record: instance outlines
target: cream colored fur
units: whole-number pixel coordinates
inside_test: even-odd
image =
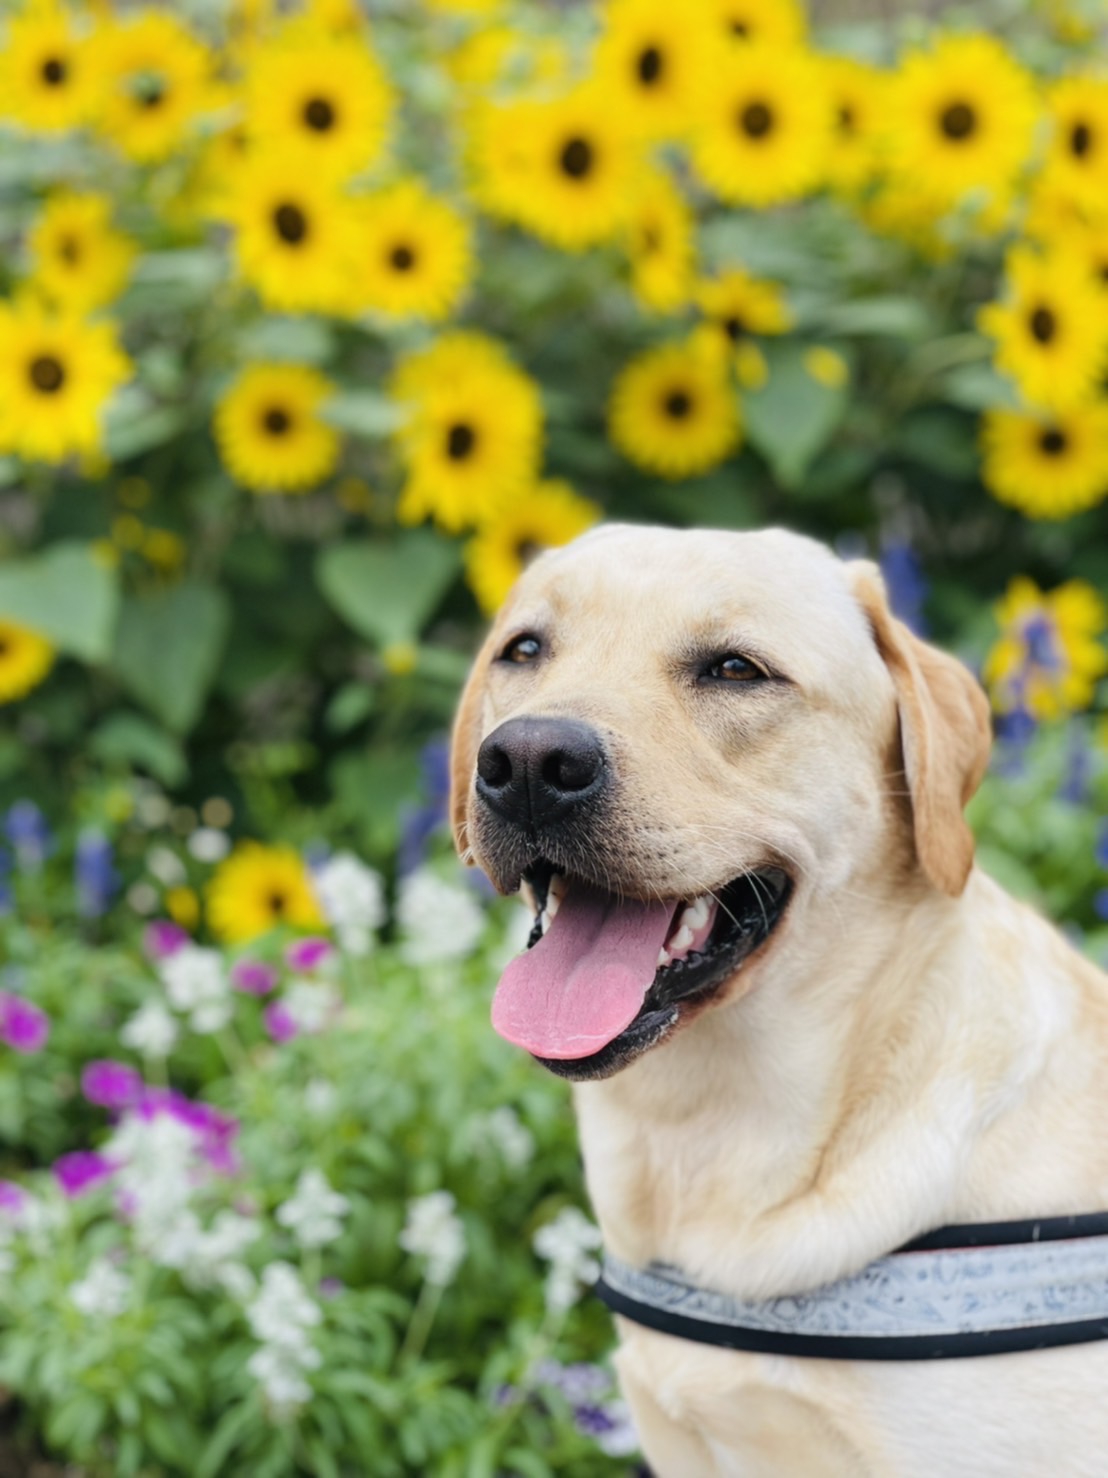
[[[704,1285],[754,1297],[798,1292],[850,1272],[940,1223],[1091,1211],[1108,1208],[1108,981],[1047,922],[976,869],[960,813],[988,754],[984,704],[968,672],[891,620],[874,567],[840,562],[818,544],[780,531],[740,534],[607,527],[535,562],[505,606],[476,665],[456,722],[454,815],[463,854],[471,845],[473,765],[479,740],[507,718],[533,713],[582,717],[603,731],[619,774],[622,805],[603,857],[612,883],[645,896],[690,897],[777,858],[787,863],[796,889],[782,925],[709,1007],[614,1077],[574,1088],[590,1194],[608,1246],[628,1262],[670,1261]],[[1026,1354],[926,1363],[829,1362],[725,1352],[653,1333],[621,1320],[617,1366],[653,1470],[669,1478],[1099,1478],[1108,1472],[1108,1342]],[[768,688],[700,691],[688,683],[679,656],[691,647],[758,654],[791,681]],[[490,661],[514,634],[542,629],[551,655],[532,670]]]

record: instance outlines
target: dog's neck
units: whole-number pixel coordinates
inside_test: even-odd
[[[1063,950],[1071,973],[1091,970],[1044,921],[1023,908],[1009,953],[998,968],[995,933],[990,967],[985,942],[996,909],[1005,910],[1004,928],[1011,934],[1013,902],[976,871],[962,897],[953,900],[929,889],[849,903],[849,908],[792,923],[799,937],[746,996],[709,1011],[619,1075],[575,1090],[590,1191],[608,1246],[627,1262],[670,1261],[703,1282],[753,1298],[800,1291],[853,1271],[933,1225],[997,1212],[1021,1216],[1098,1208],[1066,1204],[1065,1186],[1051,1184],[1050,1173],[1017,1176],[1014,1192],[1000,1191],[1012,1153],[998,1151],[996,1207],[965,1205],[966,1170],[998,1120],[1018,1114],[1045,1072],[1051,1046],[1078,1002],[1042,983],[1066,975],[1050,957]],[[979,1157],[974,1185],[983,1183]],[[1034,1205],[1040,1194],[1055,1204]]]

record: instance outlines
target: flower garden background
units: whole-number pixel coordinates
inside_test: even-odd
[[[610,1323],[582,1294],[596,1267],[566,1092],[487,1028],[490,985],[527,925],[455,867],[442,826],[448,720],[479,629],[533,549],[568,540],[602,517],[738,528],[780,522],[880,560],[898,612],[981,671],[997,712],[998,752],[972,812],[985,865],[1108,957],[1108,95],[1103,8],[1091,0],[1003,0],[924,20],[812,24],[793,0],[303,0],[198,0],[162,6],[29,0],[0,15],[0,1468],[99,1475],[480,1475],[630,1474],[636,1445],[605,1365]]]

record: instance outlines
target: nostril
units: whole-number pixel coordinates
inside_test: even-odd
[[[566,793],[584,790],[593,784],[599,772],[601,760],[599,752],[591,749],[578,752],[568,749],[556,749],[546,754],[541,767],[541,775],[544,782],[554,790]]]
[[[486,784],[495,788],[501,788],[511,781],[513,772],[511,761],[506,751],[498,745],[491,745],[487,743],[480,748],[477,763],[478,775]]]

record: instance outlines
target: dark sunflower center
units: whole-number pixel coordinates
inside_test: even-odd
[[[856,116],[854,108],[846,103],[839,106],[837,117],[840,130],[844,132],[854,132],[856,125]]]
[[[648,226],[643,229],[641,236],[641,248],[644,253],[649,254],[657,252],[662,247],[662,237],[658,229],[653,226]]]
[[[35,389],[46,394],[54,394],[62,388],[66,377],[65,366],[53,355],[40,355],[32,360],[29,367],[29,378]]]
[[[298,245],[307,237],[309,230],[308,220],[303,210],[293,203],[286,202],[278,205],[273,213],[273,222],[278,235],[288,244]]]
[[[270,894],[267,901],[270,910],[274,915],[281,916],[287,907],[288,901],[287,896],[278,890],[274,890]]]
[[[738,118],[739,127],[749,138],[759,140],[768,135],[774,127],[774,115],[772,110],[765,102],[755,101],[746,104],[740,111]]]
[[[559,163],[563,172],[572,179],[581,179],[588,175],[594,167],[595,153],[593,146],[588,140],[578,136],[567,141],[560,154]]]
[[[1055,427],[1051,427],[1042,432],[1039,441],[1041,451],[1048,456],[1055,457],[1062,455],[1068,448],[1068,438],[1063,431]]]
[[[736,37],[744,39],[748,37],[749,33],[749,27],[745,21],[737,18],[731,20],[730,25],[730,32]]]
[[[131,93],[136,105],[144,110],[152,110],[160,107],[166,96],[167,90],[164,78],[153,72],[141,72],[132,78],[130,82]]]
[[[530,538],[523,538],[516,546],[516,557],[520,564],[525,566],[540,553],[543,546]]]
[[[1049,343],[1055,338],[1058,326],[1055,313],[1048,306],[1038,305],[1029,316],[1028,323],[1031,334],[1037,342],[1045,345]]]
[[[939,119],[941,131],[951,141],[961,142],[969,138],[976,130],[978,126],[977,114],[972,106],[965,102],[957,101],[944,108]]]
[[[405,244],[397,244],[391,251],[389,260],[393,268],[400,272],[408,272],[416,265],[416,255],[412,248]]]
[[[4,637],[0,636],[0,658],[1,658],[7,655],[11,649],[8,641]]]
[[[60,238],[58,245],[58,254],[67,265],[75,266],[79,261],[82,255],[80,241],[73,234],[67,234]]]
[[[451,460],[462,461],[470,456],[476,444],[476,434],[473,428],[465,423],[456,423],[449,428],[447,436],[447,453]]]
[[[1093,131],[1087,123],[1080,121],[1073,126],[1070,135],[1070,148],[1073,155],[1079,158],[1083,158],[1092,150],[1094,139]]]
[[[327,132],[336,124],[336,112],[331,102],[325,98],[314,97],[305,104],[303,110],[303,118],[308,127],[317,132]]]
[[[658,47],[651,45],[645,48],[639,55],[637,63],[637,70],[640,81],[647,86],[652,86],[660,80],[664,69],[664,56]]]
[[[746,333],[746,327],[741,315],[733,314],[723,320],[723,326],[727,335],[732,342],[736,342]]]
[[[49,86],[54,87],[60,86],[66,82],[68,75],[68,66],[64,59],[53,56],[45,59],[41,64],[40,73],[43,82]]]
[[[688,417],[692,410],[693,404],[691,396],[684,389],[673,389],[666,395],[663,406],[666,415],[675,420],[682,420]]]
[[[263,425],[267,433],[279,437],[285,435],[291,427],[291,418],[285,409],[275,406],[268,409],[263,416]]]

